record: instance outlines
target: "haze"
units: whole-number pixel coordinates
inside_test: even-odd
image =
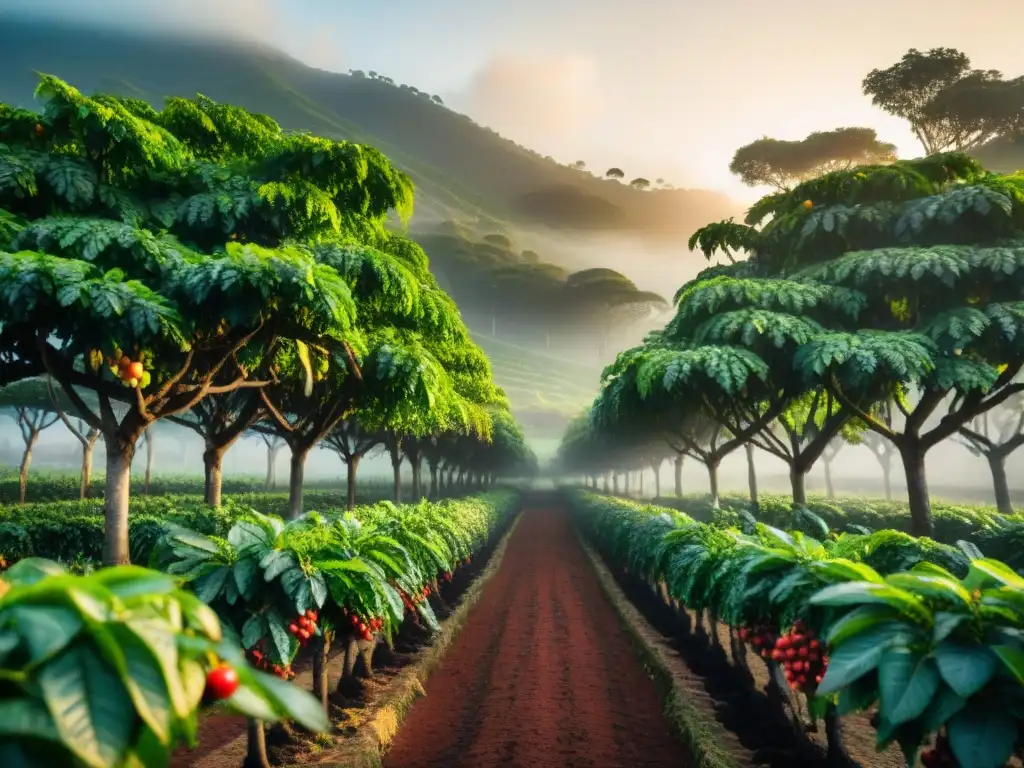
[[[873,127],[906,158],[921,153],[905,124],[874,109],[859,88],[868,70],[895,62],[908,48],[957,47],[970,55],[975,66],[1015,75],[1024,72],[1024,53],[1017,34],[1024,19],[1024,8],[1018,0],[988,0],[967,6],[953,0],[865,0],[855,6],[780,0],[768,7],[745,0],[699,3],[686,0],[642,0],[627,5],[609,0],[520,0],[513,5],[467,0],[360,2],[353,0],[90,0],[2,0],[3,9],[166,29],[173,28],[254,38],[271,43],[311,65],[330,70],[372,69],[444,97],[447,102],[513,139],[566,162],[583,159],[592,167],[622,166],[630,176],[662,177],[678,186],[714,188],[746,201],[758,196],[728,174],[728,163],[735,148],[763,135],[789,139],[847,124]]]

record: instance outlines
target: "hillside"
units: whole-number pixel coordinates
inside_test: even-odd
[[[412,176],[418,187],[419,221],[456,220],[481,223],[491,229],[502,222],[592,231],[630,231],[681,242],[703,223],[736,213],[732,202],[717,193],[697,190],[642,191],[557,164],[523,148],[417,92],[378,80],[320,71],[265,46],[148,36],[69,23],[55,24],[0,14],[5,43],[0,48],[0,100],[29,107],[36,80],[33,70],[56,74],[86,91],[99,90],[129,94],[159,103],[167,95],[193,95],[197,92],[273,116],[286,128],[303,129],[375,145]]]

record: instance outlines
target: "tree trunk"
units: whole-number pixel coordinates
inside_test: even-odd
[[[247,719],[247,754],[244,761],[244,768],[270,768],[268,756],[263,721],[254,719]]]
[[[206,504],[213,507],[220,507],[222,503],[222,476],[223,450],[210,446],[203,454],[204,470],[204,499]]]
[[[891,457],[888,455],[882,463],[883,477],[885,497],[887,501],[891,501],[892,497],[891,482]]]
[[[392,461],[393,475],[393,500],[396,504],[401,503],[402,494],[401,461],[396,462]]]
[[[411,455],[407,453],[407,457],[411,466],[412,482],[412,494],[414,503],[419,502],[422,497],[421,472],[421,461],[418,452]]]
[[[429,492],[430,499],[434,500],[438,498],[440,489],[439,486],[438,465],[435,463],[430,464],[430,494]]]
[[[707,462],[707,468],[709,476],[709,487],[712,507],[717,510],[720,506],[719,479],[718,475],[719,465],[719,460],[717,460]]]
[[[753,504],[758,504],[758,487],[756,469],[754,458],[754,446],[749,443],[744,445],[747,460],[748,476],[748,489],[750,500]]]
[[[146,459],[144,482],[144,496],[148,496],[151,482],[154,457],[154,448],[153,437],[148,429],[145,433]]]
[[[631,494],[631,477],[632,473],[628,471],[624,473],[624,492],[626,497],[629,497]]]
[[[94,447],[99,435],[99,431],[94,431],[87,434],[82,441],[82,456],[80,476],[80,500],[88,499],[91,480]]]
[[[313,694],[320,701],[326,713],[329,709],[328,655],[330,648],[330,644],[325,634],[320,634],[313,644]]]
[[[302,516],[303,502],[304,463],[307,456],[307,451],[293,448],[290,463],[288,514],[288,519],[295,519]]]
[[[356,507],[356,485],[357,473],[360,457],[355,455],[349,458],[346,464],[347,470],[347,507],[350,511]]]
[[[131,468],[137,437],[123,441],[117,434],[104,436],[106,455],[106,475],[104,508],[105,524],[104,561],[106,565],[115,565],[128,564],[130,560],[129,537],[129,508],[130,500]]]
[[[906,478],[911,521],[911,535],[919,537],[923,536],[934,537],[934,525],[931,512],[929,492],[927,482],[925,464],[925,452],[915,442],[899,447]]]
[[[267,447],[267,459],[266,470],[265,487],[268,491],[276,486],[276,452],[269,444]]]
[[[661,495],[660,473],[661,465],[660,463],[657,465],[652,465],[652,469],[654,474],[655,492],[655,497],[660,499]]]
[[[835,492],[831,468],[832,459],[822,456],[825,483],[826,487],[826,497],[830,499],[835,499]]]
[[[618,495],[619,493],[619,477],[618,473],[613,473],[612,477],[613,485],[613,494]]]
[[[38,438],[38,433],[34,433],[26,443],[26,445],[19,468],[19,504],[25,504],[26,502],[28,475],[32,456],[32,450]]]
[[[1012,515],[1014,511],[1009,491],[1007,474],[1005,465],[1006,455],[998,451],[988,453],[987,457],[993,481],[993,486],[997,508],[1000,513],[1006,515]]]
[[[676,497],[682,497],[683,493],[682,480],[682,471],[684,458],[683,454],[678,454],[673,461],[674,469],[674,489]]]
[[[792,466],[790,468],[790,475],[793,503],[802,506],[806,505],[806,490],[805,486],[806,474]]]

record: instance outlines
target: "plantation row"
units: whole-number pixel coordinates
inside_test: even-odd
[[[518,493],[504,490],[454,500],[397,507],[387,502],[359,508],[348,514],[308,514],[290,522],[252,510],[231,515],[227,510],[181,513],[149,532],[151,570],[130,566],[106,568],[87,576],[63,576],[55,564],[39,559],[23,559],[0,576],[0,756],[6,765],[81,764],[100,767],[163,764],[177,742],[195,744],[198,705],[225,698],[228,707],[249,717],[250,756],[266,766],[264,721],[291,720],[316,732],[328,731],[327,653],[334,646],[346,650],[343,684],[359,671],[349,660],[401,635],[438,627],[430,601],[506,527],[518,507]],[[316,701],[286,682],[298,657],[312,655]]]
[[[894,540],[905,541],[912,530],[908,504],[852,498],[832,499],[807,498],[805,505],[795,506],[789,497],[760,494],[756,505],[740,494],[722,495],[717,508],[707,496],[666,497],[657,499],[654,503],[674,508],[698,521],[723,526],[738,526],[745,515],[750,514],[759,522],[786,530],[797,530],[818,538],[827,538],[830,531],[854,534],[867,534],[888,531]],[[1002,561],[1017,570],[1024,570],[1024,514],[1003,515],[990,507],[954,505],[937,502],[932,505],[934,524],[934,541],[925,537],[916,542],[919,547],[933,547],[935,542],[952,545],[965,540],[976,544],[986,555]]]
[[[935,523],[925,461],[938,444],[954,440],[987,462],[998,511],[1013,513],[1006,461],[1024,442],[1024,315],[1020,311],[1024,274],[1024,173],[993,174],[962,153],[835,170],[761,198],[742,219],[710,223],[693,234],[689,246],[722,263],[709,267],[675,291],[673,317],[638,346],[621,352],[601,375],[601,388],[590,409],[567,430],[558,456],[565,474],[618,481],[619,476],[673,461],[678,495],[683,460],[698,462],[706,468],[711,499],[719,498],[719,469],[727,456],[746,451],[751,502],[759,499],[754,453],[767,454],[787,465],[794,505],[806,504],[806,476],[820,460],[828,467],[845,445],[864,445],[875,454],[887,492],[892,471],[903,474],[913,535],[934,536]]]
[[[884,531],[868,535],[846,534],[824,541],[758,523],[743,530],[700,523],[674,510],[578,491],[569,498],[580,525],[611,566],[628,577],[641,579],[668,605],[706,615],[713,636],[720,621],[728,625],[734,658],[743,658],[747,643],[760,655],[770,672],[769,692],[780,707],[792,696],[804,698],[813,719],[825,718],[830,753],[845,756],[840,720],[844,715],[877,707],[877,747],[896,743],[912,765],[920,752],[925,766],[955,764],[963,768],[1000,768],[1024,747],[1024,579],[996,560],[971,557],[970,547],[958,549]]]

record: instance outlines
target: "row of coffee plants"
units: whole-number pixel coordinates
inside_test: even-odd
[[[96,563],[101,562],[105,538],[103,501],[99,500],[84,500],[21,505],[0,506],[0,555],[10,563],[26,557],[37,556],[69,563]],[[166,522],[170,521],[205,534],[225,535],[238,516],[253,509],[261,513],[285,517],[288,509],[288,493],[240,493],[225,497],[220,508],[212,508],[199,496],[170,496],[132,497],[130,502],[129,541],[132,563],[147,563],[156,540]],[[307,508],[329,514],[340,513],[348,505],[345,491],[309,491],[303,494]],[[381,501],[381,494],[363,498],[362,505]]]
[[[287,523],[280,518],[252,511],[236,520],[225,536],[208,535],[171,523],[152,555],[152,565],[179,578],[227,624],[237,629],[250,663],[287,680],[293,676],[292,667],[301,653],[312,654],[313,692],[328,711],[327,659],[332,646],[346,652],[340,689],[353,682],[357,656],[363,656],[363,673],[369,673],[373,648],[381,641],[391,644],[404,630],[409,636],[437,629],[437,620],[429,597],[451,580],[456,569],[468,565],[504,529],[519,506],[519,493],[505,489],[454,500],[398,506],[385,502],[337,515],[308,514]],[[250,739],[263,740],[263,729],[249,728]],[[252,745],[257,754],[265,751],[262,745]]]
[[[728,494],[721,497],[719,508],[715,507],[707,496],[685,496],[677,498],[658,498],[655,502],[678,510],[698,521],[723,525],[739,525],[744,512],[753,515],[758,521],[774,527],[800,531],[824,539],[832,532],[867,534],[879,531],[899,532],[905,534],[910,532],[909,506],[904,502],[848,498],[835,499],[809,498],[803,505],[794,505],[790,497],[760,494],[757,503],[752,505],[747,495]],[[1001,560],[1017,570],[1024,570],[1024,514],[1002,515],[994,507],[958,505],[934,502],[931,507],[936,541],[952,545],[964,540],[973,542],[988,556]]]
[[[285,718],[315,731],[328,729],[327,655],[332,646],[343,648],[346,656],[341,686],[352,681],[357,653],[367,659],[378,642],[392,643],[399,634],[436,630],[437,620],[429,599],[493,542],[518,509],[519,493],[500,490],[461,499],[396,507],[386,502],[332,515],[310,513],[290,522],[251,510],[240,512],[225,530],[226,510],[192,518],[217,531],[207,534],[183,525],[185,518],[166,519],[152,531],[151,570],[133,567],[105,569],[88,576],[51,576],[43,599],[20,590],[36,581],[35,573],[59,571],[54,564],[31,557],[12,566],[0,578],[13,585],[0,598],[0,694],[7,682],[53,700],[30,700],[0,714],[0,733],[14,734],[12,758],[57,754],[36,749],[67,750],[89,766],[164,764],[154,758],[180,742],[195,743],[195,710],[206,691],[206,699],[228,698],[233,708],[249,717],[250,757],[266,765],[265,723]],[[84,644],[49,690],[32,685],[40,659],[50,659],[78,636]],[[292,666],[303,651],[312,655],[314,700],[287,681],[293,677]],[[39,610],[38,621],[23,622],[17,597]],[[61,680],[83,689],[82,695],[59,702]],[[19,627],[5,645],[3,615],[7,608]],[[110,632],[80,618],[77,613],[119,625]],[[154,621],[179,622],[163,634],[145,620],[153,613]],[[14,760],[6,765],[69,764],[59,761]],[[43,747],[36,744],[31,730],[47,726]],[[165,685],[174,707],[160,706]],[[97,653],[111,669],[92,665]],[[206,664],[202,680],[192,662]],[[138,603],[143,613],[133,618],[130,608]],[[105,609],[103,589],[113,591]],[[122,729],[143,722],[127,736]],[[108,693],[115,703],[105,709]]]
[[[876,708],[877,747],[897,744],[910,765],[920,756],[925,765],[947,764],[970,768],[1001,768],[1024,747],[1024,579],[1000,561],[982,558],[968,543],[959,549],[887,531],[867,535],[845,534],[824,541],[747,520],[744,529],[700,523],[677,511],[575,490],[570,501],[583,529],[610,565],[644,581],[668,604],[707,616],[712,627],[725,621],[742,658],[749,641],[767,666],[779,706],[790,697],[804,697],[813,719],[824,718],[831,756],[848,760],[842,744],[841,717]],[[793,692],[783,696],[782,679]]]
[[[0,575],[0,765],[17,766],[153,767],[168,764],[170,754],[179,744],[196,745],[200,709],[220,701],[237,713],[270,721],[288,720],[315,732],[325,732],[331,724],[308,693],[247,665],[237,638],[196,595],[180,589],[173,576],[133,566],[112,567],[88,576],[70,576],[50,561],[28,558]]]

